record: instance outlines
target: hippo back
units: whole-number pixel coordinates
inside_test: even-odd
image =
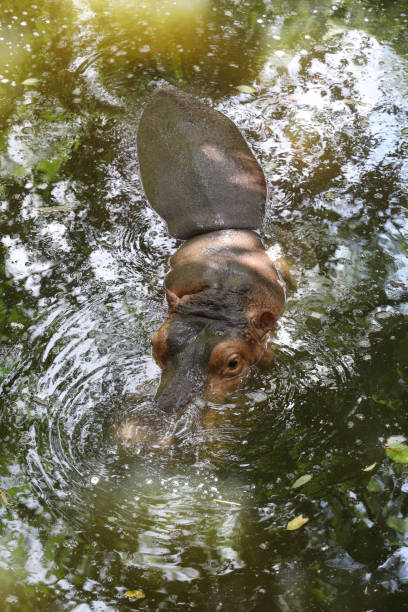
[[[205,232],[226,229],[256,229],[262,224],[266,195],[266,186],[263,172],[235,124],[222,114],[175,88],[166,87],[157,89],[145,107],[140,122],[138,134],[138,153],[143,186],[150,204],[167,223],[170,234],[177,238],[186,239]]]

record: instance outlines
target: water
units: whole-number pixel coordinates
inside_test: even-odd
[[[0,7],[1,237],[0,327],[1,442],[0,591],[4,610],[274,610],[407,610],[408,554],[408,471],[385,455],[387,440],[407,438],[408,122],[408,12],[405,2],[337,1],[235,2],[229,1],[165,2],[120,0],[40,0],[36,2],[3,0]],[[265,169],[270,193],[262,236],[267,247],[279,241],[297,279],[276,337],[276,363],[267,371],[258,370],[221,406],[196,406],[172,423],[154,413],[152,402],[161,374],[150,353],[150,335],[165,318],[162,283],[177,244],[145,201],[138,173],[135,133],[146,94],[168,81],[212,104],[236,121]],[[134,414],[145,423],[145,442],[128,446],[118,440],[117,431]],[[301,513],[310,520],[298,530],[287,532],[286,524]],[[297,477],[311,475],[308,484],[292,489]],[[160,435],[174,440],[166,447],[157,445]],[[240,84],[253,88],[252,94],[238,91]]]

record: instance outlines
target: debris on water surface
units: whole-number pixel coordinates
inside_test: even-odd
[[[357,104],[363,106],[367,106],[367,104],[357,100],[349,99],[342,99],[341,102],[342,102],[349,105]]]
[[[372,471],[377,464],[377,462],[374,462],[374,463],[364,468],[363,467],[363,471],[367,472]]]
[[[100,480],[98,476],[92,476],[90,480],[91,484],[94,485],[98,484],[99,480]]]
[[[213,500],[214,502],[226,504],[236,506],[241,506],[241,504],[236,502],[226,500],[218,499],[214,498]]]
[[[113,516],[108,516],[110,517],[107,517],[108,522],[114,522],[118,519],[117,518]]]
[[[3,490],[0,489],[0,496],[2,500],[5,505],[11,505],[9,506],[15,505],[10,502],[9,501],[6,494]]]
[[[309,482],[312,478],[312,475],[308,474],[305,474],[297,479],[294,483],[291,488],[294,489],[298,488]]]
[[[406,127],[402,129],[401,132],[403,134],[408,134],[408,127]]]
[[[33,78],[28,78],[23,81],[22,84],[22,85],[29,86],[35,86],[39,84],[40,83],[40,79],[32,77]]]
[[[254,87],[246,85],[239,85],[235,87],[235,88],[242,93],[253,94],[251,93],[256,93],[257,90]]]
[[[386,446],[386,453],[389,458],[393,461],[400,463],[408,463],[408,446],[401,443],[396,442]]]
[[[73,206],[63,205],[57,205],[55,206],[34,207],[33,208],[34,211],[43,212],[69,212],[73,210]]]
[[[125,592],[125,596],[131,599],[139,599],[145,597],[143,591],[139,590],[129,590]]]
[[[291,531],[292,530],[297,530],[309,521],[309,518],[305,517],[301,514],[295,518],[290,521],[287,525],[286,529]]]

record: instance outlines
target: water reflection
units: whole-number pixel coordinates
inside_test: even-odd
[[[0,588],[6,610],[85,606],[89,609],[133,609],[125,590],[142,589],[144,610],[180,607],[302,610],[316,607],[403,608],[406,583],[406,471],[386,458],[383,448],[390,435],[407,435],[407,351],[407,115],[406,10],[403,3],[228,2],[188,4],[176,17],[171,4],[168,15],[149,2],[136,21],[131,2],[18,2],[3,1],[0,9],[1,227],[0,359],[2,464],[0,486],[11,506],[3,501],[1,520]],[[143,199],[138,174],[135,135],[144,95],[164,78],[193,93],[205,95],[238,124],[265,167],[271,196],[263,236],[268,247],[278,240],[293,263],[297,283],[277,335],[277,361],[271,371],[257,371],[225,406],[198,407],[178,423],[160,422],[150,408],[160,375],[150,356],[150,335],[164,317],[161,286],[175,243]],[[134,414],[142,415],[153,433],[174,435],[168,447],[118,445],[114,432]],[[285,532],[287,522],[302,512],[310,522],[297,532]],[[303,488],[290,488],[304,473],[313,476]],[[242,83],[254,89],[250,94],[233,89]]]

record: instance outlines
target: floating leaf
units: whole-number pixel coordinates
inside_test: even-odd
[[[110,517],[107,517],[108,522],[115,522],[117,519],[117,517],[112,516],[108,516]]]
[[[362,106],[366,106],[368,105],[360,101],[351,99],[344,99],[340,101],[346,104],[352,105],[353,104],[357,104]]]
[[[140,590],[129,590],[125,592],[125,596],[129,598],[134,598],[138,599],[143,598],[145,597],[144,593]]]
[[[219,499],[213,499],[214,502],[226,504],[237,506],[241,506],[241,504],[236,502]]]
[[[408,127],[406,127],[402,129],[401,132],[403,134],[408,134]]]
[[[28,78],[23,81],[22,84],[26,86],[34,86],[39,84],[40,82],[41,81],[37,78],[33,78],[35,77],[31,78]]]
[[[246,85],[239,85],[235,87],[235,88],[242,93],[247,93],[249,94],[256,93],[257,90],[254,87]]]
[[[408,446],[400,443],[392,443],[386,447],[386,453],[389,458],[394,461],[400,463],[408,463]]]
[[[312,478],[312,475],[308,474],[305,474],[297,479],[294,483],[291,488],[294,489],[298,488],[309,482]]]
[[[365,468],[363,468],[363,471],[367,472],[372,471],[377,464],[377,462],[374,462],[374,463],[370,465]]]
[[[334,193],[336,192],[330,191],[325,194],[325,198],[330,199],[334,198],[336,194]]]
[[[6,494],[3,490],[0,489],[0,496],[2,500],[5,505],[13,505],[12,503],[8,501]]]
[[[309,519],[301,514],[295,518],[290,521],[287,525],[286,529],[291,531],[292,530],[297,530],[309,521]]]

